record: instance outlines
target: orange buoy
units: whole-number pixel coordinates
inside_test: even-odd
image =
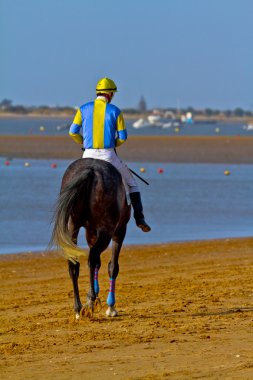
[[[52,163],[51,166],[51,168],[57,168],[57,164],[56,163]]]
[[[158,173],[161,174],[165,171],[161,168],[158,168]]]

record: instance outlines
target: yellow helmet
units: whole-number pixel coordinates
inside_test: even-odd
[[[96,86],[96,92],[115,92],[117,91],[117,87],[114,81],[106,77],[99,80]]]

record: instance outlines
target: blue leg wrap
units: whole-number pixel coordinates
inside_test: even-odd
[[[107,298],[107,302],[108,306],[114,306],[115,302],[115,279],[112,279],[111,277],[110,282],[110,288],[109,293]]]
[[[100,291],[99,286],[98,280],[94,280],[94,288],[96,296],[99,294],[99,289]]]
[[[98,274],[98,270],[99,269],[95,268],[94,277],[94,290],[97,297],[99,293],[100,288],[99,290]]]

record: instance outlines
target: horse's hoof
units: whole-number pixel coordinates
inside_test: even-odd
[[[116,309],[115,310],[114,306],[109,306],[106,312],[106,315],[109,317],[114,317],[118,315],[118,313]]]
[[[77,313],[75,315],[76,320],[80,320],[80,315],[81,314]]]
[[[85,305],[84,308],[83,306],[80,312],[80,317],[83,318],[90,318],[90,320],[93,316],[93,311],[94,311],[93,307],[89,305]]]
[[[94,303],[94,311],[99,312],[101,311],[102,307],[101,301],[100,298],[96,298],[95,302]]]

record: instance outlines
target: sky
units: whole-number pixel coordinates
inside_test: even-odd
[[[0,0],[0,101],[5,98],[13,100],[13,104],[63,106],[77,106],[94,99],[96,82],[101,78],[106,76],[112,78],[118,86],[118,91],[113,102],[121,108],[137,108],[141,95],[145,98],[148,108],[183,107],[229,109],[240,107],[253,111],[253,29],[252,24],[253,0],[95,0]]]

